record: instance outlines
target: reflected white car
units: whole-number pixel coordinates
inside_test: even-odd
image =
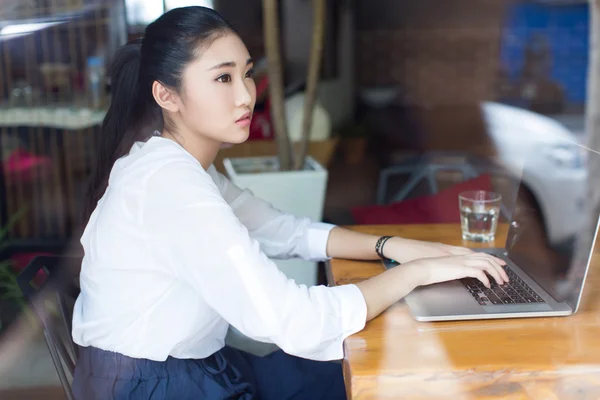
[[[570,240],[583,224],[587,173],[585,166],[586,157],[595,155],[580,145],[578,137],[556,120],[530,111],[499,103],[487,102],[482,104],[483,113],[487,124],[489,133],[498,153],[498,161],[514,177],[522,180],[533,196],[544,217],[548,238],[551,243],[561,243]]]

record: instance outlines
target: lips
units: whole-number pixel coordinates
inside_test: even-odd
[[[245,120],[249,120],[251,117],[251,113],[249,112],[247,112],[241,116],[236,122],[241,122]]]

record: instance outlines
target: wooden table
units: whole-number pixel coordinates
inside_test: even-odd
[[[505,400],[528,399],[554,400],[577,399],[600,399],[600,297],[597,293],[600,286],[600,257],[594,257],[585,288],[583,304],[577,314],[565,317],[424,323],[415,321],[404,302],[397,303],[381,315],[367,324],[364,330],[346,339],[345,345],[344,373],[349,399],[501,399]],[[442,242],[455,245],[474,246],[473,242],[462,242],[459,225],[376,226],[349,227],[354,230],[380,235],[396,235],[409,238]],[[328,266],[329,285],[354,284],[384,271],[380,262],[362,262],[333,259]],[[497,244],[503,244],[506,236],[506,225],[498,230]]]

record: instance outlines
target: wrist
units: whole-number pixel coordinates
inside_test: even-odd
[[[377,240],[375,244],[375,252],[378,257],[382,259],[388,258],[390,258],[385,255],[384,250],[385,246],[387,242],[393,239],[393,236],[380,236]]]
[[[410,261],[411,259],[408,255],[409,247],[409,240],[400,237],[394,236],[387,241],[383,249],[383,255],[387,258],[392,259],[400,263],[404,263]]]
[[[419,268],[418,262],[414,261],[409,262],[391,269],[396,271],[398,279],[402,284],[407,286],[411,290],[412,290],[419,286],[425,285],[428,279],[425,268]]]

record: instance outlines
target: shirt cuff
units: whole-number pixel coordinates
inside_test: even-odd
[[[320,261],[330,259],[327,255],[327,243],[330,232],[336,225],[319,222],[313,222],[308,227],[307,243],[310,260],[315,261]]]
[[[343,335],[344,339],[349,336],[361,330],[365,327],[367,315],[367,308],[366,301],[360,289],[355,284],[348,284],[334,287],[330,289],[343,293],[344,301],[342,309],[342,326],[344,329]]]
[[[344,358],[344,352],[343,345],[344,341],[347,337],[360,331],[365,327],[367,315],[367,309],[366,302],[359,288],[353,284],[348,284],[329,288],[336,292],[336,296],[341,299],[342,308],[341,309],[341,335],[335,340],[331,341],[327,347],[317,353],[311,355],[310,359],[322,361],[338,360]]]

